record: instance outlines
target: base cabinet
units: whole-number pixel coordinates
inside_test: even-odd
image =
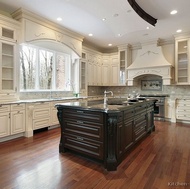
[[[4,112],[6,113],[0,113],[0,124],[1,122],[0,129],[0,138],[3,137],[9,136],[10,134],[10,113],[8,112]]]
[[[190,99],[177,99],[176,105],[177,103],[176,117],[177,119],[186,121],[190,121]]]
[[[1,122],[0,131],[0,138],[12,136],[18,134],[24,133],[25,131],[25,104],[19,103],[18,104],[6,105],[1,105],[0,110],[0,124]]]
[[[118,165],[122,160],[126,153],[130,148],[147,134],[154,130],[154,123],[153,110],[154,101],[148,102],[139,103],[133,106],[133,105],[125,109],[114,111],[103,111],[93,110],[93,108],[87,109],[89,108],[82,107],[78,104],[76,108],[71,104],[71,106],[62,104],[57,105],[58,113],[58,117],[61,127],[61,136],[59,148],[59,152],[62,153],[66,152],[67,150],[71,150],[87,156],[93,158],[100,160],[104,163],[104,167],[109,171],[116,170]],[[86,102],[87,105],[91,103]]]

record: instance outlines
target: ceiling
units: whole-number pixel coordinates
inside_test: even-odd
[[[61,25],[84,36],[84,42],[88,44],[92,44],[102,49],[112,48],[124,44],[133,44],[161,38],[159,39],[171,39],[176,34],[176,30],[181,29],[183,34],[190,31],[190,24],[189,20],[190,16],[190,0],[136,0],[139,6],[146,12],[153,17],[157,19],[157,23],[155,27],[149,24],[140,17],[136,13],[129,4],[127,0],[54,0],[0,0],[0,10],[11,13],[21,7],[48,19]],[[179,12],[174,15],[170,15],[170,11],[175,10]],[[57,21],[56,17],[61,17],[63,21]],[[107,47],[111,43],[113,47]],[[88,36],[91,32],[93,36]],[[101,20],[105,17],[105,21]],[[149,29],[146,29],[148,25]]]

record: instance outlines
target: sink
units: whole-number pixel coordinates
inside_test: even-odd
[[[110,105],[123,105],[128,103],[127,99],[125,98],[120,98],[116,99],[108,99],[107,104]]]

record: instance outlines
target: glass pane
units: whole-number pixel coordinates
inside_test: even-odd
[[[39,74],[39,88],[42,89],[51,89],[52,87],[52,80],[53,64],[53,53],[45,50],[39,50],[39,65],[40,69]]]
[[[21,90],[31,89],[35,89],[35,84],[36,68],[37,64],[36,63],[36,49],[28,46],[22,46],[22,48],[20,52],[20,86]]]
[[[63,90],[65,86],[66,81],[65,80],[65,57],[62,55],[57,55],[56,68],[56,89],[61,90]]]

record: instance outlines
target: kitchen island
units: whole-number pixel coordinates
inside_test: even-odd
[[[102,100],[90,101],[85,100],[83,101],[72,102],[56,104],[58,112],[57,114],[59,122],[61,126],[61,135],[59,147],[59,152],[63,153],[69,150],[100,161],[104,164],[105,169],[109,171],[114,171],[122,160],[126,157],[126,153],[140,140],[148,134],[155,130],[154,121],[154,100],[146,100],[132,103],[128,103],[125,99],[112,99],[108,101],[108,105],[105,107]]]

